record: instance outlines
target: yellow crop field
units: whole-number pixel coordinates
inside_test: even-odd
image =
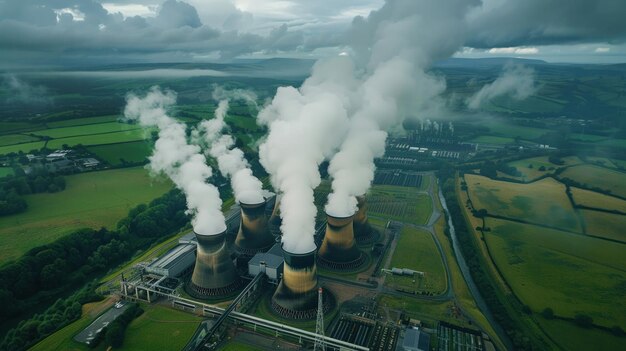
[[[590,210],[582,210],[583,215],[585,220],[587,233],[591,235],[602,237],[614,240],[618,240],[626,243],[626,231],[623,230],[626,228],[626,216]]]
[[[470,197],[475,209],[485,209],[491,214],[530,222],[571,231],[581,232],[582,228],[577,216],[565,192],[565,185],[551,178],[547,178],[528,184],[520,184],[502,181],[492,180],[486,177],[467,174],[465,177]]]
[[[621,212],[626,213],[626,201],[618,198],[587,190],[573,187],[572,186],[571,190],[575,203],[578,205],[609,210],[616,210]]]
[[[626,174],[619,171],[612,170],[597,166],[591,165],[580,165],[569,168],[559,175],[560,178],[568,178],[582,184],[585,184],[590,187],[596,187],[611,191],[611,193],[622,197],[626,197]]]

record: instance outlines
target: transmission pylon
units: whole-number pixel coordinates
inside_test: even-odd
[[[324,332],[324,327],[323,304],[323,289],[320,287],[318,290],[318,308],[317,313],[316,332],[316,336],[314,348],[315,351],[325,351]]]

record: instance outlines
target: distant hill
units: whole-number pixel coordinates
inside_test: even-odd
[[[502,66],[508,63],[511,63],[527,65],[539,65],[550,64],[545,61],[534,59],[527,59],[508,57],[496,57],[492,58],[478,58],[474,59],[466,58],[450,58],[436,62],[433,67],[442,68],[451,67],[458,68],[491,68],[495,66]]]

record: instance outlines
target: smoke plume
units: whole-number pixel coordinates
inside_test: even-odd
[[[259,149],[260,161],[269,174],[274,188],[281,194],[280,211],[282,219],[283,246],[288,251],[294,253],[310,252],[316,248],[313,240],[316,210],[313,191],[320,183],[319,165],[335,153],[348,127],[348,110],[350,109],[352,88],[356,88],[352,61],[345,57],[338,57],[319,61],[314,65],[311,76],[297,89],[293,87],[280,87],[272,101],[259,113],[258,122],[268,126],[269,134]]]
[[[467,100],[467,104],[470,109],[478,109],[486,102],[503,95],[509,95],[516,100],[523,100],[534,94],[537,89],[534,77],[534,70],[520,65],[508,64],[505,65],[501,74],[495,81],[484,86],[475,94]]]
[[[225,219],[221,211],[222,202],[217,189],[206,181],[212,174],[212,169],[208,166],[199,146],[190,144],[187,139],[186,126],[168,115],[166,110],[176,103],[176,94],[169,90],[163,91],[154,86],[143,98],[133,94],[127,94],[127,102],[124,113],[127,118],[138,121],[143,127],[155,127],[159,129],[158,139],[155,144],[154,150],[150,160],[150,167],[153,172],[166,174],[186,196],[188,211],[193,217],[192,222],[194,229],[197,233],[207,235],[220,233],[226,229]]]
[[[352,32],[353,41],[352,46],[357,56],[357,60],[366,66],[366,72],[360,83],[357,93],[358,107],[351,116],[350,129],[338,153],[330,160],[329,173],[333,179],[332,192],[329,196],[326,211],[332,214],[346,216],[352,215],[357,209],[356,196],[365,194],[371,185],[375,171],[374,158],[384,155],[387,131],[396,126],[409,114],[425,114],[438,109],[438,97],[445,89],[445,81],[439,77],[429,74],[427,70],[432,61],[450,56],[462,45],[465,25],[464,16],[469,7],[476,2],[451,0],[445,1],[408,1],[388,1],[380,10],[373,12],[366,18],[358,17],[353,21]],[[440,125],[435,122],[434,126],[438,130]]]
[[[231,184],[236,200],[241,203],[254,204],[260,203],[264,201],[262,182],[257,178],[253,174],[243,152],[238,148],[234,146],[234,140],[231,135],[223,134],[224,129],[226,128],[225,117],[229,107],[229,98],[238,99],[242,99],[247,102],[256,105],[256,95],[250,91],[238,89],[235,91],[227,91],[220,87],[216,87],[213,93],[213,97],[220,100],[213,119],[201,122],[198,128],[199,133],[202,137],[208,149],[208,154],[217,160],[219,169],[223,176],[231,178]]]

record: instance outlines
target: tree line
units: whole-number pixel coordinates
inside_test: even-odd
[[[186,204],[185,197],[177,190],[173,190],[147,205],[140,205],[131,210],[126,218],[119,222],[116,230],[98,229],[84,229],[59,239],[52,243],[32,249],[16,261],[0,268],[0,315],[5,316],[4,320],[23,318],[41,304],[62,296],[124,262],[139,250],[145,249],[160,238],[178,230],[189,222],[189,217],[185,214]],[[0,346],[0,350],[22,350],[53,332],[45,328],[36,331],[31,326],[26,330],[25,323],[21,323],[8,334]],[[76,320],[81,315],[69,314],[68,320]]]

